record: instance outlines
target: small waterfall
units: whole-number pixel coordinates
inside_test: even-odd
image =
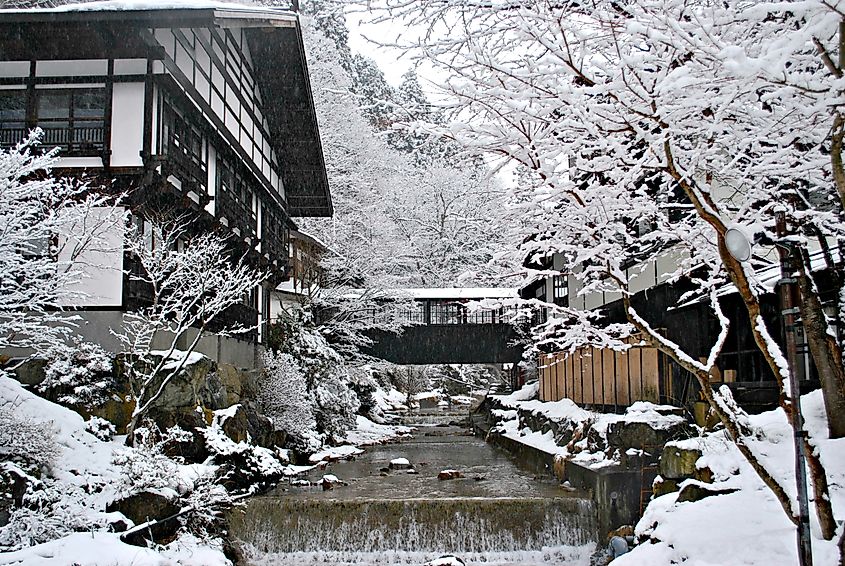
[[[254,564],[419,564],[445,553],[455,553],[471,564],[575,564],[574,557],[590,550],[596,535],[596,513],[592,501],[578,498],[452,498],[389,500],[357,499],[349,500],[261,497],[251,501],[243,511],[234,513],[230,519],[231,533]]]

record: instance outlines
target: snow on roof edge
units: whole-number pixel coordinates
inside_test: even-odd
[[[168,10],[224,10],[228,12],[235,12],[245,17],[251,15],[282,17],[296,17],[295,13],[289,10],[264,6],[212,0],[102,0],[98,1],[68,4],[50,8],[0,9],[0,14],[9,13],[45,14],[54,13],[106,12]]]
[[[514,298],[518,297],[518,289],[514,288],[415,288],[401,289],[397,290],[407,294],[414,298],[423,299],[429,298],[434,299],[440,298],[445,299],[472,299],[495,298]]]

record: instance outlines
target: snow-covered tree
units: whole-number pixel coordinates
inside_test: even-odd
[[[123,222],[123,210],[114,206],[114,199],[83,184],[53,177],[49,171],[56,158],[56,152],[38,154],[36,150],[40,134],[36,131],[14,149],[0,151],[0,349],[17,347],[30,348],[37,352],[64,347],[78,318],[64,311],[64,306],[83,303],[86,297],[81,289],[88,274],[82,260],[89,251],[105,251],[107,244],[106,232]]]
[[[305,38],[317,112],[335,206],[334,219],[305,224],[337,253],[326,255],[325,263],[330,273],[326,286],[372,288],[455,285],[459,274],[484,266],[502,241],[497,219],[501,213],[502,193],[476,160],[441,159],[438,154],[449,154],[432,147],[446,144],[444,137],[393,129],[382,135],[378,131],[433,115],[414,74],[409,74],[398,91],[387,85],[380,70],[370,62],[367,72],[347,70],[350,54],[327,36],[346,37],[331,30],[343,25],[341,20],[316,17],[305,21]],[[380,127],[366,115],[368,101],[387,98],[392,109],[386,125]],[[317,27],[327,21],[333,24],[327,31]],[[376,88],[379,92],[363,92],[364,85]]]
[[[284,430],[292,440],[287,443],[305,452],[313,452],[320,448],[321,442],[317,434],[317,423],[315,418],[313,401],[308,392],[304,373],[294,357],[290,353],[268,351],[262,355],[264,371],[259,392],[259,399],[263,413],[271,419],[278,430]]]
[[[265,274],[250,266],[245,258],[234,257],[224,237],[216,233],[191,234],[186,218],[145,221],[145,231],[138,230],[130,235],[127,246],[139,268],[130,276],[149,290],[151,298],[150,304],[126,315],[122,329],[113,332],[120,344],[126,361],[124,365],[135,407],[129,427],[128,442],[132,441],[132,431],[161,396],[170,382],[183,370],[200,341],[209,330],[209,325],[230,307],[242,302],[266,278]],[[253,329],[234,325],[214,329],[219,336],[237,334]],[[160,349],[155,347],[162,342],[167,345]]]
[[[840,51],[841,6],[829,3],[638,1],[630,2],[490,2],[385,0],[386,18],[399,17],[421,30],[421,55],[450,75],[444,85],[455,119],[445,128],[431,127],[474,150],[517,168],[527,183],[513,187],[510,225],[515,259],[534,263],[555,253],[563,257],[562,273],[574,278],[582,294],[602,292],[620,296],[627,321],[610,325],[602,313],[542,304],[552,315],[537,335],[551,346],[570,350],[584,344],[617,349],[628,348],[623,338],[633,335],[659,349],[696,377],[703,393],[737,445],[794,522],[799,516],[781,480],[761,464],[752,447],[754,434],[725,391],[713,391],[708,375],[725,343],[730,323],[719,303],[720,289],[733,283],[746,306],[754,338],[780,386],[782,407],[789,413],[793,404],[785,388],[789,375],[785,357],[761,317],[759,268],[772,268],[770,249],[742,263],[729,254],[724,237],[731,227],[797,248],[801,259],[794,268],[802,291],[801,312],[810,347],[825,385],[829,420],[840,420],[845,380],[840,345],[830,336],[811,270],[812,245],[821,248],[823,260],[837,270],[831,248],[843,239],[841,175],[841,68],[830,53]],[[719,325],[718,334],[703,362],[657,331],[630,300],[637,268],[663,257],[674,257],[677,267],[669,281],[686,280],[693,289],[681,299],[705,301]],[[807,449],[823,536],[831,539],[835,530],[824,471],[810,440]],[[775,230],[776,215],[783,213],[796,234],[784,240]]]

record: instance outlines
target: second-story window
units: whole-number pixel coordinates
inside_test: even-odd
[[[0,90],[0,147],[12,147],[21,142],[27,136],[26,119],[26,111],[27,105],[26,90],[22,89],[16,89],[14,90]]]
[[[553,301],[556,305],[563,306],[568,306],[568,281],[566,275],[558,275],[553,277]]]
[[[104,87],[94,88],[45,88],[4,90],[0,91],[0,147],[11,147],[23,140],[31,129],[38,127],[43,131],[42,143],[46,150],[58,146],[64,155],[100,155],[105,148],[105,128],[107,105],[107,92]],[[35,97],[30,107],[30,96]]]
[[[75,88],[73,89],[37,89],[34,122],[44,131],[42,143],[47,147],[58,146],[69,154],[100,153],[105,147],[104,137],[107,93],[105,88]]]
[[[190,182],[204,191],[207,183],[207,140],[201,131],[183,114],[171,105],[169,99],[164,98],[163,103],[163,110],[161,118],[161,139],[160,144],[162,153],[167,155],[173,169],[182,180]]]

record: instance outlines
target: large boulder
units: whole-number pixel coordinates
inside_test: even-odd
[[[180,512],[180,506],[171,497],[155,492],[145,491],[116,500],[107,506],[107,512],[119,512],[132,521],[136,526],[150,522],[149,526],[143,529],[133,529],[121,537],[126,543],[142,546],[146,546],[147,541],[153,541],[157,543],[168,543],[175,537],[180,525],[179,521],[171,518]]]
[[[699,501],[708,497],[731,494],[739,490],[736,488],[715,488],[708,485],[697,483],[686,483],[681,489],[676,502],[692,502]]]
[[[701,458],[702,454],[701,450],[690,448],[682,448],[670,443],[664,449],[661,455],[659,467],[661,476],[668,479],[682,479],[691,478],[696,476],[697,468],[696,463]]]
[[[213,410],[225,408],[242,402],[248,393],[246,384],[248,371],[241,370],[229,364],[221,363],[216,365],[216,371],[209,375],[203,388],[200,397],[205,406]]]
[[[652,490],[653,496],[656,498],[670,493],[677,492],[679,488],[678,482],[677,480],[669,479],[658,476],[653,483]]]
[[[663,422],[658,424],[642,421],[629,421],[625,420],[609,424],[607,431],[607,442],[609,447],[624,452],[629,448],[647,449],[658,449],[663,446],[669,441],[691,437],[696,433],[695,429],[686,421],[679,419],[671,423]]]
[[[144,491],[118,499],[107,505],[106,512],[119,512],[132,521],[136,526],[149,521],[159,521],[174,515],[180,511],[180,507],[173,498],[160,493],[149,491]]]
[[[204,412],[198,411],[196,407],[191,409],[165,410],[154,406],[147,414],[147,418],[156,424],[159,430],[165,431],[173,427],[178,427],[190,433],[188,440],[178,441],[174,440],[167,443],[164,447],[165,453],[171,457],[182,457],[188,462],[203,462],[209,455],[205,437],[201,432],[209,424]]]
[[[14,508],[22,506],[24,497],[28,489],[38,481],[28,474],[12,462],[0,462],[0,527],[5,526],[9,521],[12,512]]]
[[[161,395],[154,403],[155,407],[163,411],[193,408],[202,404],[202,397],[210,375],[214,373],[216,366],[215,362],[209,358],[198,354],[191,354],[191,359],[178,374],[171,378]],[[148,389],[151,391],[157,391],[160,380],[154,380],[153,386]]]
[[[104,419],[114,425],[117,434],[126,434],[126,428],[130,422],[135,408],[135,404],[130,395],[126,392],[120,391],[112,392],[106,401],[99,405],[83,410],[76,408],[77,411],[87,418],[94,416]]]
[[[288,434],[282,430],[277,430],[271,420],[260,412],[259,408],[253,402],[245,401],[242,405],[244,409],[247,420],[247,428],[251,439],[254,444],[268,448],[272,448],[278,446],[284,446]]]
[[[248,442],[250,437],[248,427],[249,429],[246,411],[242,405],[238,404],[214,412],[214,424],[220,427],[225,435],[235,443]]]

